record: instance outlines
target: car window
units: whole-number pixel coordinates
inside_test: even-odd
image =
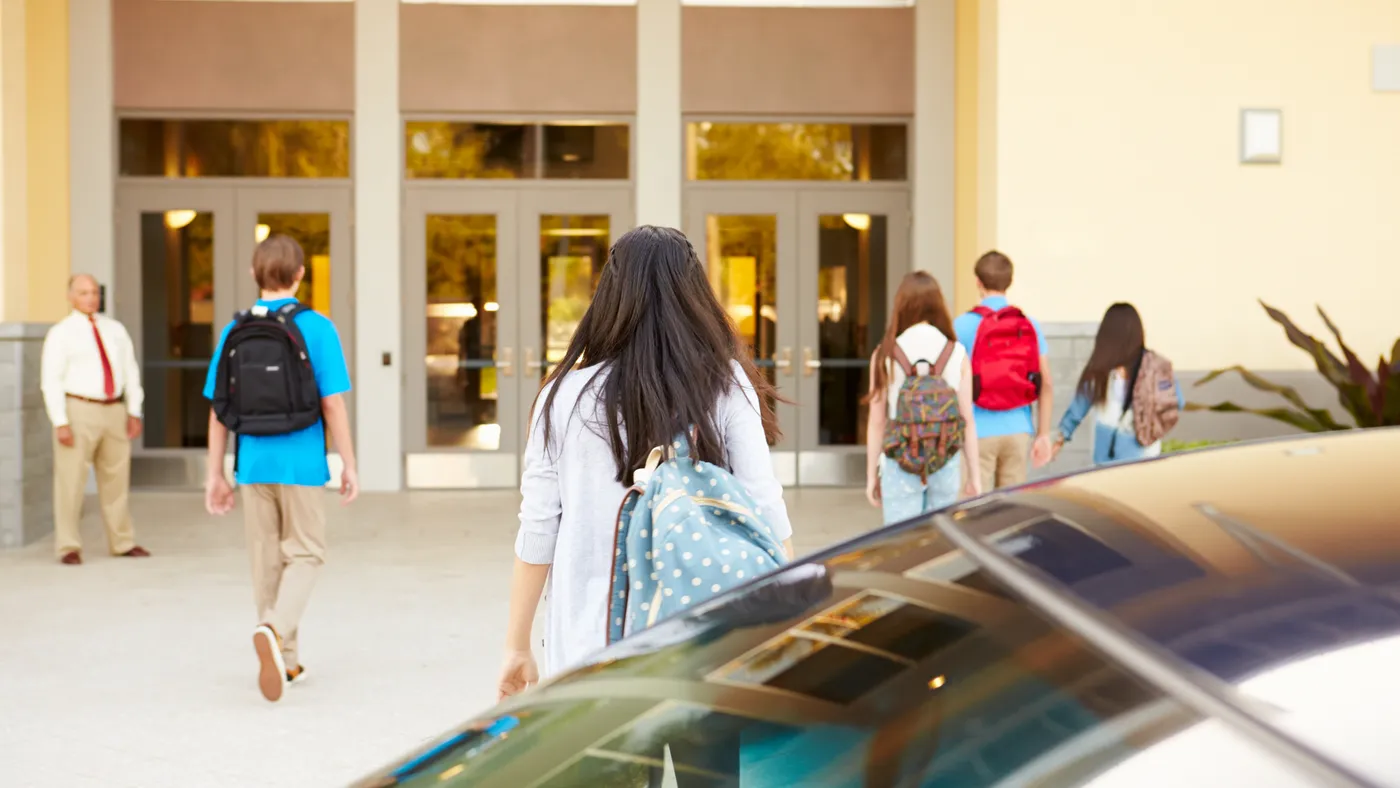
[[[511,729],[486,748],[479,742],[445,750],[436,763],[387,785],[647,788],[660,785],[830,788],[1035,786],[1136,785],[1122,780],[1159,761],[1148,756],[1159,746],[1181,747],[1199,740],[1205,719],[1111,665],[1077,639],[1019,606],[992,623],[975,623],[894,594],[868,590],[835,602],[685,685],[671,687],[670,697],[578,699],[515,712]],[[1273,763],[1217,725],[1208,740],[1232,752],[1239,763],[1269,770]],[[592,677],[568,685],[573,695],[587,693]],[[1292,785],[1286,780],[1250,784]]]

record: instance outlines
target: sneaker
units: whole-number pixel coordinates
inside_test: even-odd
[[[306,670],[303,664],[287,671],[286,676],[288,685],[292,685],[300,683],[304,681],[306,677]]]
[[[280,638],[270,626],[262,625],[254,629],[253,642],[260,665],[258,682],[260,691],[266,700],[273,702],[280,700],[287,683],[287,671],[281,651],[282,646]]]

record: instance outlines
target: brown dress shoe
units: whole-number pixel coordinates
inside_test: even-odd
[[[140,546],[136,546],[121,554],[122,557],[149,557],[151,554],[147,550]]]
[[[83,563],[80,553],[77,551],[69,551],[60,558],[60,563],[67,565],[80,565]]]

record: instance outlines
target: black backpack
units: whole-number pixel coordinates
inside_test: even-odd
[[[264,436],[287,434],[310,427],[322,419],[320,396],[304,338],[294,318],[310,308],[294,302],[272,311],[259,307],[236,314],[217,363],[212,407],[220,422],[235,434]]]

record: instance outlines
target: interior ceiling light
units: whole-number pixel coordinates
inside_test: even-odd
[[[166,211],[164,219],[165,223],[170,229],[180,229],[186,227],[196,218],[197,214],[195,210],[182,209]]]

